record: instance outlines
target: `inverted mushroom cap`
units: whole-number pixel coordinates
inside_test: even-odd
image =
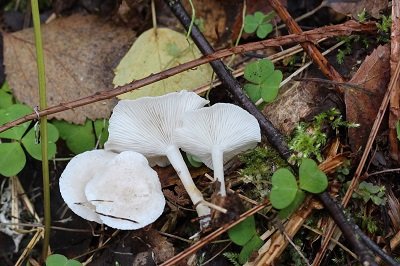
[[[177,128],[174,136],[174,140],[181,149],[196,156],[211,169],[213,169],[212,156],[212,150],[217,149],[223,152],[223,159],[224,163],[243,151],[253,148],[261,141],[261,136],[259,124],[255,117],[243,109],[233,104],[221,103],[217,103],[210,107],[206,107],[188,112],[183,116],[183,123],[181,128]]]
[[[135,100],[121,100],[114,109],[109,122],[109,138],[105,145],[105,149],[118,152],[129,150],[139,152],[149,158],[156,157],[167,154],[165,148],[173,143],[173,134],[175,129],[181,125],[181,115],[187,111],[196,109],[201,107],[209,102],[202,98],[195,93],[186,91],[180,91],[157,97],[146,97]]]
[[[85,193],[85,186],[89,181],[97,172],[101,172],[108,160],[110,160],[116,156],[116,154],[112,152],[101,150],[92,150],[80,154],[74,157],[68,164],[60,177],[59,184],[61,195],[68,206],[73,212],[84,219],[97,222],[102,223],[99,215],[95,213],[95,206],[88,202]]]
[[[121,153],[108,162],[105,168],[91,179],[86,186],[85,192],[88,199],[96,208],[96,212],[100,215],[100,219],[107,225],[116,229],[131,230],[141,228],[155,221],[163,212],[165,203],[165,199],[161,189],[161,185],[156,172],[149,167],[148,162],[144,156],[138,153],[131,151],[127,151]]]

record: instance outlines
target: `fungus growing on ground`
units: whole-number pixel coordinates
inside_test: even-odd
[[[210,208],[201,203],[205,201],[202,195],[194,183],[177,145],[174,140],[173,136],[175,129],[181,125],[181,117],[185,112],[198,109],[209,102],[192,92],[182,91],[155,97],[145,97],[135,100],[121,100],[114,109],[109,122],[109,138],[105,145],[106,150],[117,152],[131,150],[142,153],[150,160],[156,158],[159,160],[161,156],[166,156],[176,171],[192,201],[196,206],[197,213],[200,217],[210,215]]]
[[[85,219],[105,224],[111,227],[119,229],[137,229],[145,226],[155,221],[163,212],[165,201],[157,174],[148,164],[146,158],[142,155],[133,151],[129,151],[118,154],[109,151],[101,150],[93,150],[75,156],[69,163],[62,174],[59,181],[61,194],[68,207],[75,213]]]
[[[165,200],[157,173],[149,166],[146,158],[141,154],[131,151],[127,151],[121,153],[108,162],[101,172],[97,173],[86,185],[85,193],[87,198],[96,208],[96,212],[100,217],[104,224],[117,229],[130,230],[141,228],[155,221],[162,213],[164,209]]]
[[[220,183],[220,195],[226,196],[226,190],[225,186],[223,164],[238,154],[244,151],[255,147],[261,140],[260,128],[256,118],[242,108],[232,104],[220,103],[207,107],[187,112],[183,117],[183,123],[181,128],[177,128],[174,137],[175,141],[179,147],[186,152],[196,156],[198,158],[210,168],[214,170],[214,176]]]

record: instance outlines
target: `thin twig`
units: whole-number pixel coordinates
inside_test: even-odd
[[[346,81],[344,79],[334,68],[321,53],[317,48],[312,42],[305,42],[300,44],[308,55],[312,58],[313,62],[317,65],[323,74],[330,79],[342,82]],[[268,1],[272,7],[276,12],[285,24],[289,32],[299,34],[303,32],[296,22],[290,15],[286,9],[279,0],[268,0]]]

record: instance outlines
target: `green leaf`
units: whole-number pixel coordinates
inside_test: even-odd
[[[400,120],[399,121],[398,120],[396,124],[396,128],[397,136],[398,140],[400,140]]]
[[[244,27],[244,31],[247,33],[254,33],[256,31],[259,24],[256,18],[252,15],[247,15],[245,16]]]
[[[328,179],[324,172],[319,169],[315,161],[305,158],[307,159],[303,159],[299,169],[299,178],[300,188],[309,192],[314,193],[321,193],[327,188],[328,184]]]
[[[0,90],[3,91],[7,92],[12,93],[11,89],[7,81],[5,81],[1,87]]]
[[[228,230],[228,234],[230,239],[236,244],[242,246],[244,246],[247,242],[251,240],[252,238],[256,233],[255,221],[254,216],[250,216],[244,220],[240,223]]]
[[[82,265],[79,261],[75,260],[71,260],[73,259],[70,260],[69,259],[65,265],[66,266],[82,266]]]
[[[272,24],[264,24],[260,25],[257,29],[257,30],[256,34],[258,38],[262,39],[266,37],[271,31],[272,33],[273,28]]]
[[[112,83],[117,86],[124,85],[134,80],[140,79],[169,68],[173,67],[200,57],[201,53],[193,43],[188,41],[185,35],[167,28],[159,28],[155,29],[151,29],[142,33],[136,40],[130,49],[121,61],[115,70],[115,76]],[[212,75],[212,68],[207,64],[191,69],[170,77],[164,80],[150,84],[139,89],[117,96],[121,99],[136,99],[145,96],[159,96],[171,92],[180,90],[184,88],[189,91],[209,83]]]
[[[250,99],[254,102],[258,101],[261,97],[265,102],[272,102],[276,97],[278,93],[279,87],[283,77],[282,73],[278,70],[274,70],[273,62],[267,59],[263,59],[250,63],[245,67],[244,74],[245,79],[252,83],[244,84],[244,88]]]
[[[62,266],[66,264],[68,260],[65,256],[58,254],[54,254],[49,256],[48,256],[46,260],[46,266]]]
[[[58,129],[59,129],[61,138],[65,140],[68,147],[73,153],[78,154],[93,149],[95,145],[95,136],[93,130],[92,121],[87,120],[84,125],[77,125],[73,124],[63,121],[57,121],[55,124]],[[97,125],[99,132],[101,126]]]
[[[1,143],[0,146],[0,174],[9,177],[13,176],[19,173],[23,168],[25,166],[26,160],[25,154],[22,148],[18,142],[12,142],[10,143]]]
[[[109,135],[108,132],[109,121],[106,119],[101,119],[94,121],[94,125],[95,133],[97,138],[100,139],[99,144],[100,142],[100,147],[103,147],[105,142],[107,141]]]
[[[280,84],[282,80],[283,76],[281,71],[277,70],[275,70],[272,74],[265,79],[261,86],[261,95],[262,99],[266,102],[272,102],[277,97]]]
[[[243,247],[239,255],[239,263],[244,264],[248,261],[253,252],[259,250],[264,243],[258,235],[254,235],[251,239],[251,240],[246,243]]]
[[[258,60],[253,62],[246,65],[244,72],[244,78],[249,81],[256,84],[261,84],[266,78],[272,74],[274,70],[274,67],[273,62],[267,59],[261,59],[263,60]]]
[[[289,206],[285,208],[280,210],[278,216],[281,219],[285,219],[287,218],[300,207],[301,203],[303,202],[305,197],[305,193],[301,190],[298,190],[296,194],[295,198],[293,201]]]
[[[196,167],[196,168],[202,166],[202,161],[195,156],[188,153],[186,153],[186,155],[187,159],[191,166]]]
[[[12,105],[13,103],[13,97],[10,93],[3,90],[0,90],[0,108],[3,109],[4,109]]]
[[[263,23],[265,18],[266,17],[264,13],[260,11],[258,11],[253,14],[255,15],[253,15],[255,20],[259,25]]]
[[[79,261],[75,260],[68,260],[65,256],[58,254],[54,254],[47,257],[46,262],[46,266],[82,266],[82,265]]]
[[[5,109],[1,109],[0,112],[0,125],[2,125],[6,123],[22,117],[28,114],[32,113],[32,109],[29,107],[25,105],[21,104],[14,104]],[[27,122],[9,129],[5,131],[0,133],[0,138],[19,140],[20,140],[22,136],[26,130],[30,122]]]
[[[41,144],[36,142],[35,131],[33,127],[24,137],[21,141],[28,153],[34,158],[38,160],[42,160],[41,148]],[[56,146],[55,142],[59,139],[59,134],[57,128],[53,125],[49,123],[47,124],[48,136],[48,159],[50,159],[54,157],[56,153]]]
[[[261,97],[261,86],[257,84],[248,83],[244,85],[244,89],[246,92],[246,93],[250,99],[250,100],[254,102],[258,101]]]
[[[289,170],[285,168],[281,168],[276,171],[273,175],[271,180],[272,182],[272,188],[270,194],[270,200],[273,207],[277,209],[283,209],[289,206],[294,200],[296,196],[298,189],[296,180],[293,174]]]

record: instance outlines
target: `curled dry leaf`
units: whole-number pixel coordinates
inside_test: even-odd
[[[375,119],[389,80],[390,68],[389,62],[390,50],[389,45],[380,46],[373,51],[371,55],[367,56],[358,70],[349,82],[352,84],[359,85],[363,89],[346,88],[345,92],[346,120],[360,124],[360,128],[349,128],[349,142],[353,150],[356,151],[366,143],[371,129]]]
[[[113,69],[129,48],[134,39],[135,34],[128,29],[115,26],[95,16],[85,16],[77,14],[66,18],[60,18],[47,25],[42,26],[46,75],[48,105],[55,105],[93,94],[97,92],[112,88]],[[4,60],[6,68],[7,78],[15,96],[18,100],[31,106],[35,106],[39,104],[35,46],[34,44],[33,29],[27,29],[11,34],[4,34]],[[86,118],[95,119],[109,117],[114,101],[102,101],[82,107],[78,110],[74,109],[56,114],[53,117],[75,123],[84,123]]]

